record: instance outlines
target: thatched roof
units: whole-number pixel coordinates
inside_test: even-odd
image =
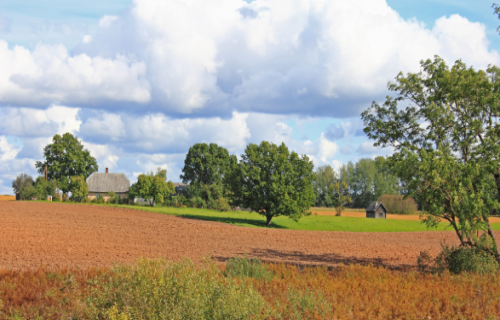
[[[93,173],[86,180],[88,187],[89,192],[108,192],[112,191],[116,193],[121,193],[128,192],[130,187],[130,183],[126,176],[122,173]]]
[[[380,202],[376,201],[378,202],[371,202],[367,208],[366,207],[366,211],[374,211],[380,207],[380,206],[383,207],[384,211],[387,212],[387,210],[385,206]]]

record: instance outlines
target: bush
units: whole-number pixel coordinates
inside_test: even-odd
[[[441,253],[433,260],[426,251],[421,252],[417,260],[418,270],[424,272],[434,272],[441,273],[446,270],[455,274],[459,274],[462,272],[473,272],[481,274],[500,272],[500,265],[493,255],[485,251],[478,248],[462,247],[456,247],[443,245]]]
[[[87,298],[91,318],[98,319],[246,319],[265,318],[269,306],[256,289],[254,289],[250,281],[239,281],[223,277],[220,271],[214,263],[210,262],[204,269],[189,261],[185,261],[173,263],[162,260],[141,260],[137,266],[119,266],[114,268],[112,275],[108,276],[101,280],[94,281],[94,286],[91,297]]]
[[[206,207],[206,203],[205,202],[201,197],[197,196],[191,199],[191,204],[192,202],[193,207],[198,208],[202,208]]]
[[[409,214],[416,213],[418,209],[418,205],[415,200],[408,196],[405,200],[403,195],[382,195],[378,201],[382,202],[388,211],[388,213],[397,214]]]
[[[232,208],[231,207],[226,199],[222,197],[219,197],[219,198],[212,202],[212,207],[214,210],[223,211],[228,211]]]
[[[115,192],[111,191],[109,192],[108,193],[109,198],[107,202],[108,203],[115,204],[119,204],[120,202],[120,198]]]
[[[227,277],[247,278],[262,279],[268,281],[272,279],[273,273],[264,266],[259,259],[251,259],[247,257],[239,257],[238,256],[229,259],[226,263],[226,270],[223,274]]]

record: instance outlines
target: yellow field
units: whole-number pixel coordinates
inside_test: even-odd
[[[387,214],[387,219],[400,220],[408,220],[419,221],[419,215],[417,214],[406,215],[392,214]],[[336,211],[331,208],[316,208],[312,207],[311,210],[312,214],[331,216],[335,216]],[[342,212],[342,217],[353,217],[366,218],[366,212],[358,209],[360,211],[346,211]],[[490,223],[500,223],[500,217],[490,217]],[[446,222],[446,219],[441,221]]]
[[[16,197],[14,196],[8,196],[0,195],[0,201],[15,201],[16,199]]]

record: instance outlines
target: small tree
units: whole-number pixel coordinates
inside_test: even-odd
[[[71,177],[71,181],[70,190],[72,194],[73,199],[76,201],[81,201],[87,197],[88,193],[88,186],[84,177],[80,176],[73,176],[75,177]]]
[[[260,145],[248,144],[239,164],[235,164],[227,180],[230,190],[229,196],[233,206],[241,206],[253,210],[266,217],[266,226],[270,225],[273,217],[282,215],[287,216],[297,222],[315,201],[313,186],[314,175],[313,170],[314,166],[307,156],[300,156],[294,152],[290,152],[283,142],[280,146],[264,141]]]
[[[156,175],[152,172],[148,174],[143,174],[139,175],[138,180],[136,186],[137,191],[140,197],[150,200],[150,206],[152,207],[157,201],[161,202],[169,196],[175,192],[172,184],[167,183],[166,179],[167,171],[158,167]]]
[[[341,216],[342,213],[345,208],[345,205],[350,203],[352,201],[350,196],[350,192],[346,181],[342,181],[344,182],[336,182],[335,184],[331,184],[329,187],[329,192],[336,206],[336,212],[337,210],[336,216]]]
[[[20,195],[21,200],[30,199],[30,198],[34,193],[33,183],[34,184],[32,177],[24,173],[22,173],[16,177],[12,182],[12,187],[15,193]]]
[[[45,199],[49,196],[55,197],[54,196],[56,192],[56,181],[45,180],[45,177],[39,176],[36,180],[35,185],[35,189],[36,197],[39,199]]]

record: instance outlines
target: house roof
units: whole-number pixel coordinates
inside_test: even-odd
[[[86,181],[87,183],[89,192],[108,192],[112,191],[116,193],[128,192],[130,187],[130,183],[126,176],[122,173],[99,173],[95,172],[88,177]]]
[[[185,187],[189,186],[189,184],[177,182],[173,182],[174,187]]]
[[[383,207],[384,211],[387,212],[387,210],[385,206],[380,202],[376,201],[378,202],[371,202],[367,208],[366,207],[366,211],[374,211],[380,207],[380,206]]]

